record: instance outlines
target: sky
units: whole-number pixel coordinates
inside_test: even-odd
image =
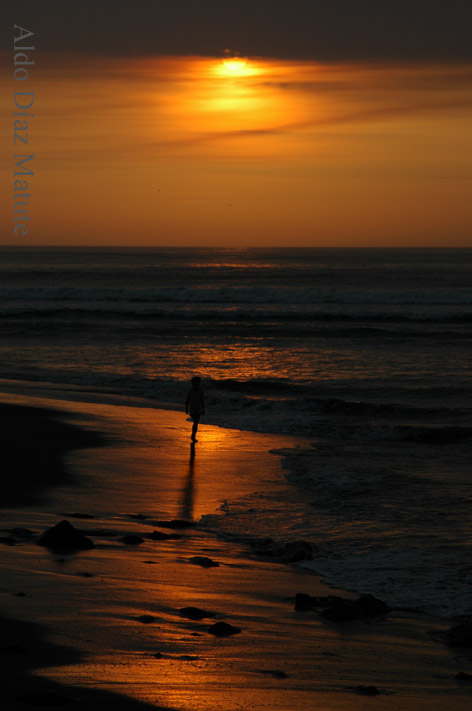
[[[1,150],[2,193],[0,245],[264,246],[472,246],[472,209],[469,198],[472,174],[472,42],[472,4],[463,2],[353,2],[334,0],[328,5],[317,1],[269,2],[151,2],[27,1],[7,4],[2,41],[0,118],[3,138]],[[34,34],[22,43],[28,56],[27,78],[14,78],[14,23]],[[15,155],[35,155],[26,164],[35,174],[20,177],[29,184],[14,184]],[[15,95],[17,102],[34,102],[19,129],[14,143]],[[14,211],[15,199],[28,203]]]

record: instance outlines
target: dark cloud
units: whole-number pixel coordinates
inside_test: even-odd
[[[227,47],[250,56],[260,56],[327,61],[371,59],[440,60],[463,60],[472,58],[472,2],[468,0],[282,0],[239,0],[232,2],[221,0],[71,0],[24,0],[19,4],[10,0],[7,20],[35,31],[37,47],[45,51],[74,51],[123,56],[166,54],[194,54],[219,57]]]

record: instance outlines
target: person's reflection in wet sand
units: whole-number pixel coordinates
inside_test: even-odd
[[[190,448],[190,457],[184,486],[182,490],[182,494],[179,517],[185,520],[193,520],[194,498],[195,489],[194,482],[195,448],[195,444],[193,441]]]

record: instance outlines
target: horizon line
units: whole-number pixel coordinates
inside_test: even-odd
[[[442,245],[429,246],[423,245],[383,245],[379,246],[371,245],[260,245],[231,245],[225,246],[213,245],[138,245],[98,244],[94,245],[84,244],[70,244],[66,245],[48,244],[19,244],[10,243],[6,244],[0,244],[0,248],[15,249],[83,249],[138,249],[142,250],[149,249],[155,250],[162,249],[170,249],[177,250],[181,249],[224,250],[249,250],[272,249],[297,250],[308,249],[314,250],[319,249],[345,249],[360,250],[364,249],[381,250],[391,250],[395,249],[404,250],[413,249],[436,250],[471,250],[472,246],[463,246],[454,245],[450,246]]]

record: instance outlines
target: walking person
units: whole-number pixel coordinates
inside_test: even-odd
[[[189,414],[193,421],[191,439],[193,443],[197,442],[196,436],[201,415],[204,415],[204,399],[203,392],[200,387],[201,381],[201,377],[196,376],[191,379],[192,388],[189,391],[187,396],[185,409],[187,414]]]

